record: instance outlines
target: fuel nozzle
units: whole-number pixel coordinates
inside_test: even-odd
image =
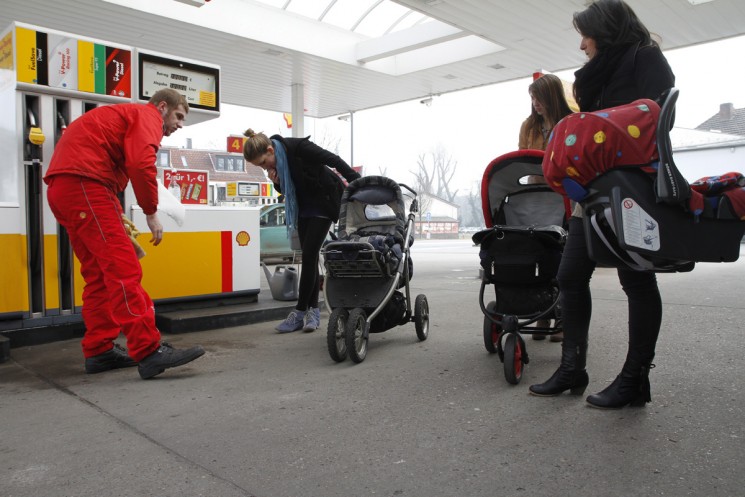
[[[41,146],[45,140],[45,136],[40,127],[33,126],[29,128],[29,133],[28,138],[30,143],[37,146]]]

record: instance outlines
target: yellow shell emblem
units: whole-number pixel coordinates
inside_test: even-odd
[[[574,167],[570,166],[566,168],[566,172],[568,176],[573,177],[578,177],[580,176],[579,173]]]
[[[246,246],[249,242],[251,238],[249,234],[245,231],[240,231],[236,236],[236,242],[237,242],[239,246]]]
[[[640,130],[637,126],[633,125],[629,125],[627,129],[628,134],[632,137],[635,138],[639,138],[640,134]]]
[[[593,136],[595,143],[601,144],[599,143],[604,143],[606,140],[606,135],[603,131],[599,131]]]

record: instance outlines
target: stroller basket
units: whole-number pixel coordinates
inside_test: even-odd
[[[374,248],[370,243],[346,242],[331,242],[325,247],[326,268],[330,276],[336,278],[371,278],[388,277],[392,275],[390,266],[385,260],[383,254]]]
[[[498,226],[481,232],[473,237],[474,242],[481,245],[480,256],[485,280],[489,283],[522,286],[548,282],[554,278],[557,272],[566,235],[565,231],[560,226]]]

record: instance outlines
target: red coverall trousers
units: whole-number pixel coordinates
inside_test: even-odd
[[[82,314],[86,329],[82,344],[83,354],[87,358],[109,351],[120,332],[125,334],[129,356],[136,361],[140,361],[156,350],[160,344],[160,333],[156,327],[153,303],[141,285],[142,269],[121,219],[122,209],[115,192],[102,183],[84,177],[72,175],[58,175],[51,178],[48,186],[47,197],[52,211],[59,223],[67,230],[73,250],[81,264],[81,273],[85,281]]]

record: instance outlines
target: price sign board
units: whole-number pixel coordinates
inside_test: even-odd
[[[139,52],[138,59],[140,77],[139,82],[139,99],[148,100],[157,91],[164,88],[169,88],[177,90],[185,96],[190,107],[207,110],[219,111],[219,83],[220,73],[219,68]]]
[[[208,201],[207,194],[208,179],[209,177],[208,171],[192,170],[174,170],[164,169],[163,183],[169,190],[174,191],[177,185],[180,192],[180,201],[184,204],[197,204],[206,205]]]

